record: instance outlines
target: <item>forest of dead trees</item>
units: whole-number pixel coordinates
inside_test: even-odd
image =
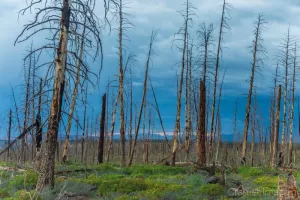
[[[31,44],[24,59],[22,73],[24,78],[22,86],[22,98],[18,99],[12,87],[13,106],[7,114],[7,147],[0,153],[4,161],[23,163],[30,162],[39,174],[37,190],[41,191],[46,186],[54,186],[55,163],[71,161],[85,163],[119,162],[121,167],[129,166],[135,163],[155,164],[164,163],[174,166],[180,162],[191,162],[203,167],[218,165],[235,167],[241,165],[280,167],[289,167],[294,165],[297,157],[293,137],[296,133],[295,112],[297,104],[296,86],[298,65],[298,47],[296,37],[291,35],[290,27],[285,33],[277,50],[272,88],[268,90],[271,95],[267,128],[261,119],[261,107],[257,99],[256,79],[265,68],[263,61],[267,59],[267,50],[264,43],[264,33],[268,25],[266,20],[267,14],[258,14],[253,24],[244,25],[253,27],[250,53],[251,59],[246,62],[251,66],[249,73],[247,96],[246,105],[240,105],[238,97],[232,111],[234,140],[230,142],[222,142],[222,122],[221,113],[222,89],[226,70],[222,63],[224,49],[223,44],[224,38],[230,40],[230,29],[231,12],[240,12],[234,9],[229,0],[223,0],[218,24],[207,23],[195,24],[193,20],[198,15],[197,10],[189,0],[185,0],[179,13],[182,18],[182,25],[175,34],[170,48],[180,53],[177,65],[178,69],[177,84],[176,113],[172,141],[166,133],[163,116],[160,111],[160,99],[151,80],[150,62],[159,56],[159,51],[154,53],[157,31],[153,30],[149,35],[147,55],[143,65],[137,62],[134,51],[127,48],[128,36],[134,27],[130,20],[132,16],[127,11],[127,0],[105,0],[101,1],[91,0],[33,0],[28,2],[28,6],[19,11],[19,18],[28,13],[35,13],[31,22],[25,24],[14,45],[25,42],[30,44],[35,38],[47,35],[43,44]],[[108,67],[103,64],[104,56],[103,41],[101,32],[104,28],[117,33],[118,75],[110,78],[105,88],[100,89],[105,92],[98,100],[102,112],[91,115],[88,94],[90,88],[98,88],[101,81],[100,76],[102,68]],[[133,79],[136,64],[143,69],[143,85],[140,98],[134,99]],[[237,112],[244,109],[244,128],[241,134],[237,128]],[[159,131],[164,133],[164,140],[156,140],[152,135]],[[102,14],[95,11],[98,6],[103,6]],[[119,132],[120,139],[114,139],[114,132]],[[112,25],[112,19],[118,23]],[[14,131],[18,137],[12,137]]]

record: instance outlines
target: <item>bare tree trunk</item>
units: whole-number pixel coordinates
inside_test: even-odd
[[[41,165],[42,155],[41,151],[42,141],[42,132],[41,119],[41,115],[42,97],[42,90],[43,92],[42,83],[42,77],[40,80],[38,105],[38,112],[36,118],[36,134],[35,138],[36,142],[36,158],[35,167],[38,172],[39,172]]]
[[[130,68],[130,109],[129,107],[130,111],[130,122],[128,123],[130,123],[129,127],[130,125],[129,130],[129,157],[130,159],[130,155],[132,148],[132,130],[133,118],[132,120],[133,114],[133,99],[132,84],[132,73]]]
[[[105,93],[102,97],[102,108],[100,122],[100,136],[99,140],[98,155],[98,162],[99,164],[103,163],[104,147],[104,137],[105,121],[106,105],[106,95]]]
[[[12,89],[12,93],[14,101],[15,110],[17,121],[18,128],[20,133],[21,136],[23,132],[21,129],[19,114],[18,108],[14,92],[13,88],[10,89]],[[17,156],[17,161],[21,160],[20,159],[20,156]],[[19,147],[17,143],[17,148],[19,152]]]
[[[200,119],[199,123],[198,138],[198,146],[197,144],[198,153],[197,151],[198,157],[198,164],[201,166],[205,166],[206,164],[206,140],[205,125],[205,121],[206,111],[205,113],[206,105],[206,96],[205,85],[203,81],[201,81],[200,84],[200,115],[199,119]]]
[[[209,157],[212,161],[213,155],[213,139],[212,135],[214,132],[214,123],[216,98],[217,85],[218,77],[219,65],[219,61],[220,57],[222,40],[224,31],[222,30],[227,27],[228,27],[228,25],[226,21],[226,11],[228,11],[226,0],[223,1],[222,12],[221,21],[219,33],[218,43],[217,52],[215,69],[214,80],[214,86],[212,103],[212,107],[210,131],[211,137],[210,136],[209,147]]]
[[[7,142],[7,146],[10,146],[11,134],[12,117],[12,112],[11,108],[9,112],[9,116],[8,131],[7,136],[8,138]],[[7,151],[6,160],[6,162],[8,162],[10,158],[9,152],[9,148]]]
[[[110,153],[112,157],[113,160],[113,136],[115,125],[115,120],[116,116],[117,108],[118,105],[120,92],[118,92],[118,94],[116,98],[114,108],[113,106],[112,121],[110,135],[110,139],[109,146],[107,154],[107,162],[109,162],[110,158]]]
[[[171,147],[168,140],[164,127],[162,119],[160,112],[160,111],[157,100],[154,90],[151,80],[150,76],[149,79],[149,80],[151,88],[155,102],[155,108],[159,117],[160,123],[164,134],[165,140],[167,143],[169,150],[171,150]]]
[[[276,122],[276,93],[277,85],[278,69],[279,65],[278,62],[277,62],[275,74],[274,79],[274,83],[273,96],[272,107],[271,111],[272,115],[271,114],[272,118],[271,120],[272,122],[271,126],[270,141],[270,166],[272,166],[273,162],[272,164],[273,153],[273,149],[274,143],[273,145],[274,139]]]
[[[277,166],[278,147],[279,132],[279,128],[280,110],[281,90],[281,85],[279,85],[277,95],[277,99],[276,104],[277,102],[276,109],[276,114],[275,129],[273,145],[272,165],[273,168],[276,168]]]
[[[121,146],[121,158],[120,165],[121,167],[125,167],[125,134],[124,115],[124,88],[123,84],[124,80],[123,61],[123,20],[124,22],[122,7],[123,9],[123,5],[122,0],[120,0],[119,4],[119,8],[118,12],[119,16],[119,41],[118,39],[119,45],[119,86],[120,114],[120,132],[121,142],[120,140]]]
[[[47,139],[46,144],[45,153],[43,157],[41,168],[36,187],[37,191],[41,191],[45,186],[49,185],[54,188],[54,177],[55,153],[57,142],[57,138],[61,113],[63,94],[65,82],[65,73],[66,65],[67,51],[69,28],[70,16],[71,0],[64,0],[63,3],[62,12],[60,28],[61,28],[60,35],[57,57],[56,62],[56,69],[54,79],[53,95],[52,100],[48,125]]]
[[[82,132],[81,147],[81,163],[84,163],[84,159],[85,139],[86,123],[86,110],[88,97],[87,96],[87,86],[88,86],[86,83],[85,93],[85,97],[83,101],[84,103],[84,112],[83,127]]]
[[[129,161],[129,166],[133,165],[132,164],[135,151],[135,149],[137,142],[138,135],[141,118],[143,110],[143,108],[145,103],[147,88],[147,84],[149,68],[149,64],[151,59],[152,49],[153,44],[156,34],[153,30],[151,36],[150,41],[148,55],[146,64],[146,68],[145,73],[143,87],[143,93],[142,100],[139,111],[135,132],[133,144]]]
[[[255,73],[255,71],[257,67],[257,63],[259,59],[259,53],[262,53],[261,40],[262,40],[261,35],[261,31],[265,22],[262,15],[260,14],[259,13],[258,20],[256,23],[255,32],[254,34],[255,38],[253,44],[253,49],[252,53],[253,53],[252,67],[250,81],[250,86],[247,101],[246,109],[246,113],[244,125],[244,136],[242,150],[242,155],[243,164],[247,163],[246,162],[247,141],[248,136],[249,120],[251,105],[252,92],[253,88]]]
[[[145,136],[146,122],[146,116],[147,108],[146,103],[147,105],[146,101],[144,105],[144,110],[143,115],[144,113],[143,118],[143,131],[142,135],[143,133],[142,137],[143,149],[142,147],[143,151],[143,163],[146,164],[146,140]]]
[[[68,121],[66,133],[66,137],[65,139],[63,153],[62,158],[62,162],[66,162],[67,158],[68,150],[69,138],[72,124],[73,116],[76,104],[78,91],[78,87],[80,80],[81,64],[83,56],[85,40],[86,25],[85,27],[86,22],[84,22],[83,31],[81,37],[81,41],[79,49],[79,58],[77,62],[76,83],[75,81],[75,83],[72,95],[72,101],[68,117]]]
[[[35,111],[35,84],[36,68],[36,60],[35,53],[33,53],[33,64],[32,83],[32,101],[31,105],[32,105],[31,111],[32,117],[32,124],[34,124],[36,120]],[[35,144],[34,131],[33,129],[31,136],[31,161],[33,162],[35,158],[35,152],[36,154],[35,148]]]
[[[149,108],[149,112],[148,127],[148,133],[146,141],[146,145],[145,160],[145,164],[148,164],[149,162],[149,141],[151,129],[151,107]]]
[[[290,131],[289,150],[288,161],[288,165],[289,167],[292,163],[293,142],[293,130],[294,114],[294,110],[295,92],[295,87],[296,75],[297,57],[297,45],[295,44],[294,54],[293,63],[293,73],[291,93],[292,98],[291,101],[290,119]]]
[[[217,130],[217,135],[218,133],[217,138],[218,136],[217,140],[216,153],[215,162],[218,162],[218,158],[220,149],[221,139],[221,125],[219,113],[217,113],[216,120],[216,124],[215,133]],[[217,129],[218,127],[218,131]]]
[[[186,114],[185,125],[185,132],[186,136],[185,141],[185,146],[186,156],[185,160],[188,161],[189,157],[190,145],[190,138],[192,133],[191,132],[192,128],[191,115],[191,81],[192,75],[191,77],[192,59],[192,50],[193,46],[191,46],[191,50],[190,48],[189,50],[187,46],[187,61],[186,66],[187,64],[186,73],[186,111],[185,116]]]
[[[84,163],[86,166],[88,159],[87,160],[88,155],[88,151],[89,135],[89,120],[90,118],[92,122],[92,118],[87,117],[87,121],[85,131],[86,131],[85,133],[85,137],[84,148],[85,146],[84,151]]]
[[[218,126],[220,126],[220,115],[219,117],[220,111],[220,105],[222,94],[222,92],[223,84],[226,72],[226,68],[225,70],[222,78],[221,84],[219,90],[218,102],[217,107],[217,118],[218,116],[217,120],[219,120],[219,122]],[[218,138],[218,144],[217,149],[216,151],[218,155],[220,140],[221,140],[221,133],[219,130],[218,133],[219,131],[218,135],[219,133]],[[216,157],[216,163],[217,161],[218,156],[217,154]],[[215,131],[217,128],[216,126]],[[212,138],[212,135],[211,136]]]
[[[256,92],[254,92],[254,107],[252,111],[252,137],[251,152],[251,166],[254,166],[254,154],[255,136],[256,116],[257,103],[256,100]]]
[[[289,59],[290,40],[290,28],[288,28],[288,34],[286,39],[285,60],[284,58],[285,64],[285,77],[284,94],[283,117],[282,128],[282,132],[281,147],[281,151],[282,155],[283,165],[285,165],[286,148],[285,143],[285,133],[287,126],[286,127],[287,121],[287,111],[286,113],[287,107],[287,102],[288,84],[288,77]]]
[[[27,77],[26,84],[26,93],[25,100],[24,115],[23,130],[24,132],[27,128],[28,124],[28,120],[29,114],[28,116],[29,106],[29,101],[30,83],[31,72],[32,62],[32,56],[30,56],[29,59],[28,73],[26,78],[26,74],[25,76],[25,80]],[[28,143],[27,139],[27,135],[26,135],[22,138],[21,155],[21,163],[25,163],[27,158],[26,159],[27,149],[27,143]]]
[[[178,92],[177,99],[177,111],[175,124],[175,128],[173,136],[173,145],[171,161],[171,165],[173,166],[175,165],[177,148],[178,144],[178,136],[180,133],[180,127],[181,107],[181,102],[183,83],[185,67],[185,55],[187,47],[187,43],[188,27],[188,23],[190,19],[189,16],[189,10],[190,10],[189,6],[189,1],[187,0],[186,5],[186,12],[183,37],[183,46],[182,53],[181,68],[181,72],[180,76]]]

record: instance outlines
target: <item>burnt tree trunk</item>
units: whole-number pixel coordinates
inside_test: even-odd
[[[42,159],[41,156],[42,156],[41,154],[42,136],[41,116],[41,112],[42,96],[42,79],[40,79],[39,93],[38,106],[38,112],[36,118],[36,134],[35,138],[36,142],[36,158],[35,167],[38,172],[40,170],[41,160]]]
[[[58,132],[59,128],[59,123],[61,116],[61,111],[65,81],[65,75],[67,55],[67,51],[69,28],[71,8],[71,0],[64,0],[62,7],[62,14],[60,24],[60,32],[59,43],[57,51],[57,57],[55,61],[55,73],[54,80],[53,93],[48,124],[48,128],[46,146],[44,153],[40,171],[36,187],[37,191],[41,191],[44,187],[50,185],[53,189],[54,185],[54,177],[55,157],[55,153],[56,149]]]
[[[275,128],[273,144],[273,149],[272,154],[273,152],[272,159],[272,166],[273,168],[277,167],[277,163],[278,149],[279,129],[279,125],[280,121],[279,122],[280,116],[280,109],[281,91],[281,85],[279,85],[277,95],[277,99],[276,103],[277,103],[276,107],[276,111]]]
[[[199,123],[198,138],[198,153],[197,151],[198,157],[198,164],[201,166],[205,166],[206,164],[206,140],[205,125],[206,111],[205,113],[206,107],[206,92],[205,85],[203,81],[201,81],[200,84],[200,115],[199,119],[200,119]]]
[[[66,162],[67,160],[68,149],[69,139],[72,123],[73,117],[77,99],[78,89],[79,84],[80,80],[81,65],[82,65],[81,61],[83,56],[84,51],[84,47],[86,26],[85,27],[84,25],[83,30],[81,37],[81,41],[80,46],[78,50],[79,54],[79,58],[77,62],[76,83],[75,81],[75,83],[72,95],[72,101],[69,113],[68,120],[67,128],[66,133],[66,137],[65,139],[63,153],[62,158],[62,162]],[[86,23],[86,18],[84,23],[85,25]]]
[[[102,108],[100,122],[100,134],[98,150],[98,162],[99,164],[103,163],[104,147],[104,139],[105,123],[106,107],[106,95],[105,93],[102,97]]]

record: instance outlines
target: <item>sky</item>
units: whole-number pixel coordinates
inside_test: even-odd
[[[226,67],[221,103],[222,134],[232,134],[235,103],[238,97],[238,104],[237,125],[238,131],[242,131],[245,114],[246,98],[249,88],[249,79],[251,68],[251,46],[253,38],[254,23],[259,13],[263,13],[265,18],[268,22],[262,34],[267,52],[267,57],[261,67],[261,74],[256,74],[255,81],[259,111],[259,119],[266,125],[268,121],[268,112],[275,64],[276,52],[290,25],[291,35],[296,37],[300,31],[300,3],[296,0],[228,0],[228,3],[232,4],[234,8],[231,13],[231,18],[228,22],[231,28],[231,32],[224,35],[222,59],[220,66],[220,76]],[[139,106],[141,102],[142,82],[146,59],[148,44],[152,29],[157,30],[157,36],[155,40],[155,53],[152,59],[150,72],[166,131],[171,134],[174,128],[176,112],[176,74],[181,70],[176,64],[180,59],[180,52],[175,48],[171,48],[174,35],[184,23],[178,12],[184,8],[183,0],[123,0],[129,4],[123,10],[133,16],[130,20],[134,24],[134,28],[126,30],[126,34],[130,37],[130,41],[125,41],[127,47],[126,56],[130,52],[136,55],[137,63],[134,69],[135,73],[134,80],[134,101]],[[21,31],[24,24],[30,20],[33,16],[27,15],[18,18],[18,11],[26,5],[26,0],[0,0],[0,23],[3,27],[0,33],[0,99],[2,118],[0,137],[6,134],[7,111],[13,106],[11,86],[19,93],[18,87],[22,82],[22,60],[26,54],[26,50],[31,42],[14,45],[14,41]],[[104,54],[104,64],[100,79],[100,87],[95,90],[90,89],[89,102],[94,111],[94,116],[100,112],[101,98],[108,80],[115,80],[118,73],[117,32],[113,29],[109,35],[108,30],[103,30],[102,35]],[[217,30],[220,24],[222,0],[190,0],[195,8],[194,22],[190,32],[195,42],[198,42],[196,32],[202,22],[213,23],[215,28],[214,36],[217,40]],[[102,1],[98,0],[95,11],[99,18],[103,19],[103,6]],[[44,37],[38,37],[33,40],[34,45],[41,45],[44,41]],[[91,68],[98,67],[100,63],[90,63]],[[156,125],[159,132],[159,122],[156,118]],[[116,22],[112,20],[112,26],[114,29]],[[296,93],[299,94],[299,88],[296,88]],[[282,76],[279,81],[283,82]],[[92,113],[91,108],[88,112]]]

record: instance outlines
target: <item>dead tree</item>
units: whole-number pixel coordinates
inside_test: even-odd
[[[76,132],[75,147],[75,162],[79,161],[78,160],[78,142],[79,128],[79,123],[76,123]],[[77,114],[76,112],[76,121],[79,122],[78,112]]]
[[[11,134],[12,117],[12,111],[10,108],[9,115],[8,130],[7,135],[8,139],[7,140],[7,145],[10,146]],[[9,148],[7,151],[6,160],[6,162],[8,162],[10,158],[9,152]]]
[[[255,74],[256,72],[259,68],[259,63],[262,62],[262,57],[260,56],[264,56],[266,51],[263,46],[262,41],[263,43],[262,35],[262,31],[264,28],[264,24],[266,24],[266,22],[264,19],[262,14],[259,14],[258,17],[257,21],[255,23],[253,46],[252,45],[253,50],[251,51],[252,55],[252,63],[250,81],[250,85],[247,100],[246,109],[246,113],[244,125],[244,136],[242,150],[242,158],[244,165],[246,162],[247,140],[248,136],[249,121],[250,115],[251,101],[252,97],[252,93],[254,85]]]
[[[205,166],[206,164],[206,140],[205,125],[205,121],[206,111],[205,113],[206,105],[206,96],[205,85],[203,81],[201,81],[200,84],[200,115],[199,119],[200,119],[199,123],[199,127],[197,141],[198,145],[197,146],[197,150],[198,164],[201,166]]]
[[[88,98],[87,93],[87,85],[86,83],[85,94],[83,100],[84,105],[83,124],[82,132],[81,145],[81,163],[85,162],[84,161],[84,157],[85,141],[86,143],[85,139],[86,125],[86,116],[87,102]]]
[[[83,154],[84,162],[83,162],[86,166],[88,159],[88,150],[89,134],[89,122],[90,118],[88,116],[87,119],[85,131],[85,135],[84,150]],[[91,121],[92,123],[92,119],[91,117]]]
[[[269,163],[270,161],[270,166],[272,166],[273,147],[273,143],[274,139],[275,129],[276,113],[276,91],[277,87],[278,71],[279,64],[277,61],[276,68],[274,78],[274,85],[273,92],[272,103],[271,107],[273,107],[270,109],[271,115],[271,125],[270,132],[271,130],[270,137],[270,156]]]
[[[104,139],[105,123],[106,106],[106,95],[105,93],[102,97],[102,106],[100,122],[100,134],[98,150],[98,162],[99,164],[103,163],[104,147]]]
[[[142,130],[143,128],[142,132],[143,131],[142,135],[143,151],[143,163],[146,164],[146,140],[145,136],[146,122],[147,104],[147,100],[145,99],[144,107],[143,118],[143,125]]]
[[[290,131],[289,146],[288,161],[288,165],[289,167],[292,163],[292,159],[293,145],[293,133],[294,111],[295,93],[295,86],[296,76],[297,58],[297,45],[295,42],[295,46],[293,58],[293,70],[292,77],[291,94],[291,99],[290,112],[289,110],[290,116],[290,120],[289,118],[290,126]]]
[[[129,116],[130,114],[129,125],[129,156],[130,158],[130,154],[132,149],[132,130],[133,126],[132,128],[133,121],[132,116],[133,118],[133,92],[132,87],[133,89],[132,75],[132,71],[130,68],[130,106],[129,110],[130,108],[130,112]]]
[[[220,116],[220,105],[222,94],[222,90],[225,76],[226,72],[226,68],[225,71],[224,71],[221,83],[219,90],[218,102],[217,106],[217,110],[216,115],[217,113],[217,117],[218,125],[217,123],[215,124],[219,126],[218,127],[221,127]],[[219,152],[219,148],[221,140],[221,132],[219,129],[218,134],[219,134],[217,143],[216,154],[216,159],[215,161],[217,162]],[[216,125],[215,130],[216,132],[217,128],[217,127]],[[212,138],[212,135],[211,136]]]
[[[43,82],[42,77],[40,80],[38,105],[38,110],[36,118],[36,134],[35,138],[36,142],[36,156],[35,167],[38,172],[40,169],[42,157],[41,153],[42,139],[42,130],[41,117],[42,99],[43,86],[42,85]]]
[[[36,86],[37,70],[38,65],[37,67],[38,60],[35,53],[33,53],[32,69],[31,86],[31,99],[29,100],[29,104],[31,104],[31,109],[32,110],[28,109],[28,118],[30,114],[29,111],[31,111],[31,123],[34,124],[36,120],[36,116],[35,112],[36,106],[35,100],[36,94]],[[35,158],[35,153],[36,153],[35,149],[36,143],[34,135],[35,135],[34,132],[35,131],[37,130],[33,130],[31,133],[31,161],[33,162]],[[32,46],[31,49],[32,51]]]
[[[201,60],[203,63],[203,72],[202,79],[206,85],[206,79],[210,60],[211,60],[209,55],[211,54],[210,46],[212,46],[214,41],[213,38],[213,31],[214,29],[213,24],[209,24],[207,28],[206,23],[202,23],[200,26],[198,32],[197,30],[198,38],[201,41],[198,48],[200,49],[201,59]]]
[[[283,63],[285,74],[284,85],[283,108],[283,113],[282,130],[281,149],[283,165],[285,165],[286,148],[285,143],[285,133],[287,126],[287,108],[288,88],[288,81],[290,61],[290,53],[291,43],[290,28],[288,28],[287,35],[286,39],[284,39],[283,44],[282,43],[284,50],[280,56],[282,56],[282,60],[281,60]]]
[[[239,152],[237,151],[236,150],[237,136],[236,138],[237,132],[236,128],[237,126],[237,120],[238,104],[238,98],[236,98],[235,109],[234,115],[234,119],[233,132],[234,136],[233,141],[234,139],[233,144],[233,151],[234,153],[234,151]],[[238,156],[237,154],[235,158],[235,154],[233,153],[233,159],[236,160],[236,159]],[[236,162],[235,163],[236,165]]]
[[[214,87],[213,91],[212,108],[211,117],[210,132],[211,136],[214,132],[215,110],[216,99],[217,85],[218,80],[219,64],[221,55],[222,47],[223,36],[225,31],[227,30],[230,31],[230,28],[227,22],[230,18],[230,12],[232,8],[232,6],[224,0],[223,3],[222,10],[221,21],[220,25],[218,42],[217,53],[215,66],[214,79]],[[213,137],[210,137],[209,144],[209,158],[213,159],[212,158],[213,148],[212,150],[213,144]]]
[[[148,76],[152,92],[154,98],[155,104],[154,108],[155,108],[159,117],[160,122],[162,130],[164,134],[165,140],[168,146],[169,150],[171,150],[171,147],[168,140],[165,130],[162,119],[160,111],[157,100],[154,89],[152,83],[150,76],[149,77]]]
[[[190,139],[192,135],[192,118],[191,120],[192,115],[191,111],[192,103],[192,66],[193,48],[193,41],[189,50],[187,46],[187,58],[186,81],[186,118],[185,125],[186,141],[185,139],[186,145],[185,143],[186,149],[185,147],[186,153],[186,160],[190,159],[189,158],[190,146]]]
[[[173,138],[173,145],[171,161],[171,165],[173,166],[175,165],[177,148],[178,148],[178,136],[180,132],[180,127],[181,107],[181,100],[183,87],[183,83],[185,67],[186,63],[185,59],[189,59],[187,58],[186,58],[188,31],[188,27],[191,27],[190,22],[192,22],[192,16],[194,15],[193,10],[194,8],[191,3],[187,0],[186,2],[186,6],[185,10],[179,12],[184,19],[184,23],[183,28],[182,26],[177,34],[183,36],[182,42],[183,40],[183,47],[179,48],[182,52],[181,67],[181,71],[180,75],[178,92],[177,99],[177,109],[175,125],[174,133]]]
[[[26,75],[25,74],[26,87],[25,92],[26,90],[25,98],[24,115],[23,128],[23,132],[26,128],[27,130],[28,120],[29,102],[30,83],[31,74],[32,62],[32,56],[29,56],[28,61],[29,62],[27,68],[28,66],[28,71]],[[23,163],[27,162],[26,161],[27,145],[28,141],[26,136],[22,138],[21,153],[20,151],[21,156],[20,156],[21,158],[20,162]],[[24,71],[26,71],[26,65],[24,62]],[[27,60],[23,61],[26,62],[26,61]],[[32,47],[31,50],[32,52]]]
[[[110,154],[112,151],[112,158],[113,156],[113,136],[115,125],[115,120],[117,109],[118,104],[119,100],[119,93],[120,95],[119,91],[118,94],[115,100],[115,103],[113,107],[112,116],[112,121],[110,133],[110,140],[107,154],[107,158],[106,161],[108,162],[110,159]]]
[[[252,125],[251,130],[252,134],[251,137],[252,135],[251,151],[251,166],[254,166],[254,151],[255,145],[254,147],[255,143],[255,137],[256,119],[257,103],[256,91],[254,91],[254,106],[252,112]]]
[[[95,1],[85,0],[79,0],[75,1],[67,0],[58,1],[34,0],[29,2],[27,7],[20,11],[21,16],[34,9],[32,8],[40,7],[35,13],[34,20],[26,25],[21,33],[17,38],[15,43],[23,42],[35,36],[39,33],[47,31],[52,31],[53,35],[48,38],[49,43],[33,51],[41,53],[48,49],[53,49],[53,59],[51,60],[49,70],[55,68],[54,76],[49,78],[53,82],[52,97],[48,122],[47,138],[45,145],[44,153],[39,176],[37,183],[37,190],[40,191],[46,186],[50,185],[52,188],[54,185],[54,178],[55,156],[59,126],[62,113],[62,104],[67,72],[71,79],[73,73],[71,68],[75,66],[66,58],[75,58],[75,60],[79,60],[79,56],[73,50],[76,43],[75,37],[79,36],[78,31],[82,29],[84,25],[83,20],[88,16],[88,22],[86,26],[89,29],[90,37],[87,41],[86,45],[95,50],[95,58],[99,55],[99,51],[102,56],[102,44],[100,38],[100,30],[99,21],[94,13]],[[87,73],[91,73],[85,64],[85,70],[82,72],[85,74],[86,80],[89,80]],[[45,80],[49,81],[47,73]]]
[[[150,39],[150,41],[148,51],[147,59],[145,69],[145,74],[144,78],[143,89],[142,100],[137,118],[137,122],[135,130],[134,140],[133,143],[130,157],[129,162],[129,166],[133,165],[132,164],[135,151],[135,147],[136,147],[139,130],[141,118],[142,117],[143,109],[145,103],[147,88],[148,77],[150,61],[151,60],[151,56],[153,52],[153,44],[156,36],[156,32],[154,31],[153,30]]]
[[[279,134],[280,113],[280,109],[281,93],[281,85],[279,85],[277,94],[276,107],[276,114],[275,127],[274,136],[273,145],[273,149],[272,154],[273,152],[272,159],[272,167],[275,168],[277,167],[278,146]]]
[[[49,185],[53,188],[54,184],[55,151],[56,150],[59,125],[62,113],[62,108],[65,85],[66,81],[72,80],[74,66],[73,61],[80,60],[78,55],[74,50],[77,41],[74,39],[80,34],[78,33],[84,26],[83,20],[88,17],[86,26],[89,31],[89,36],[86,36],[86,46],[95,53],[93,57],[95,60],[100,54],[102,57],[102,44],[100,38],[100,31],[99,20],[94,13],[95,1],[91,0],[79,0],[75,1],[67,0],[58,1],[34,0],[29,2],[28,6],[19,12],[21,16],[37,7],[33,21],[25,25],[23,30],[16,40],[15,44],[28,40],[40,33],[44,32],[51,31],[52,35],[46,40],[48,43],[30,53],[29,56],[33,53],[44,54],[49,53],[45,50],[52,50],[53,54],[51,61],[48,62],[49,66],[45,80],[53,84],[52,95],[48,124],[47,139],[45,143],[45,148],[43,152],[40,174],[37,183],[37,190],[41,191],[44,187]],[[86,80],[91,81],[88,75],[93,74],[81,59],[85,69],[82,71]],[[51,75],[54,70],[54,76]],[[47,66],[46,64],[40,66]],[[87,54],[88,56],[93,54]]]
[[[126,38],[125,31],[128,27],[133,27],[133,24],[129,21],[128,17],[129,15],[123,11],[124,5],[123,0],[111,0],[111,2],[115,5],[114,12],[113,11],[114,16],[118,18],[118,45],[119,67],[119,89],[118,93],[120,108],[120,132],[121,142],[120,140],[121,148],[121,158],[120,165],[121,167],[125,167],[125,159],[126,161],[125,152],[125,127],[124,106],[124,72],[125,72],[123,63],[124,39],[124,35]]]
[[[18,108],[15,96],[14,90],[11,86],[13,98],[14,102],[15,110],[17,121],[18,128],[21,136],[22,132],[23,133],[21,128],[19,114]],[[19,158],[17,155],[17,160],[19,160]],[[18,149],[19,151],[19,148],[17,145]]]
[[[64,146],[62,158],[62,162],[66,162],[67,158],[68,150],[69,138],[72,124],[73,116],[76,104],[77,99],[78,89],[80,81],[80,77],[81,69],[82,65],[81,62],[83,58],[84,49],[86,30],[86,19],[85,18],[84,23],[82,34],[80,37],[81,42],[80,43],[78,51],[79,53],[79,58],[77,62],[76,80],[75,83],[73,90],[72,97],[72,101],[68,117],[68,121],[67,125],[66,136],[64,144]]]

